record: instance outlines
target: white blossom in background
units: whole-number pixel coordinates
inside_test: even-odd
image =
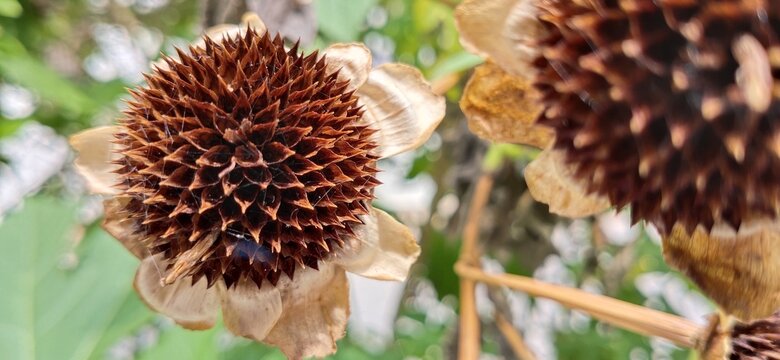
[[[704,296],[697,292],[690,289],[685,281],[679,277],[670,273],[660,272],[648,272],[638,276],[635,281],[635,287],[651,304],[663,301],[676,313],[698,324],[705,325],[708,319],[707,316],[712,313],[714,309],[712,305]]]
[[[129,83],[136,83],[142,81],[142,72],[148,69],[148,58],[144,51],[149,52],[149,43],[139,44],[137,40],[133,38],[126,28],[117,24],[99,23],[92,26],[92,35],[98,46],[97,51],[87,57],[84,61],[84,70],[97,81],[109,81],[119,77]],[[148,41],[148,37],[145,33],[142,37],[143,41]]]
[[[55,133],[53,129],[35,122],[31,122],[24,125],[12,136],[0,141],[0,155],[7,160],[7,164],[0,163],[0,217],[21,202],[25,195],[35,191],[51,177],[58,173],[68,159],[69,153],[69,148],[65,139]]]
[[[37,104],[36,96],[30,91],[22,87],[9,84],[0,84],[0,114],[7,119],[19,119],[29,117],[35,111]]]
[[[405,282],[391,282],[375,280],[351,274],[347,274],[350,284],[350,309],[351,315],[349,321],[350,336],[354,338],[368,351],[380,351],[392,342],[394,335],[394,323],[405,286]]]
[[[422,174],[412,179],[407,179],[406,175],[410,169],[417,155],[414,151],[398,155],[391,159],[379,162],[380,172],[376,178],[384,184],[376,189],[376,202],[382,207],[395,214],[404,223],[412,228],[422,226],[428,223],[431,215],[431,206],[437,186],[434,180],[427,174]]]
[[[584,258],[587,252],[591,249],[590,226],[588,222],[583,220],[574,220],[568,226],[560,223],[556,224],[551,235],[551,241],[558,252],[562,261],[568,263],[579,261]]]
[[[641,228],[637,225],[631,226],[630,212],[626,211],[617,212],[612,210],[601,214],[597,218],[597,223],[600,229],[604,234],[607,241],[611,244],[619,246],[625,246],[637,239],[641,232]]]

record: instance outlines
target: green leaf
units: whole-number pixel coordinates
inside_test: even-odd
[[[128,296],[123,304],[112,320],[110,325],[102,335],[100,340],[89,358],[93,360],[102,360],[106,358],[106,353],[116,344],[118,340],[124,337],[133,335],[135,331],[151,322],[154,317],[154,313],[142,302],[138,296]]]
[[[234,345],[228,350],[221,354],[220,358],[224,360],[262,359],[265,360],[283,360],[287,358],[282,354],[280,350],[268,347],[264,345],[239,338],[239,343]]]
[[[134,297],[131,281],[138,262],[115,240],[99,230],[90,231],[75,250],[79,262],[74,268],[63,268],[61,264],[66,254],[71,251],[78,226],[75,221],[76,207],[47,197],[27,199],[23,211],[11,215],[0,228],[0,325],[0,346],[6,359],[83,359],[93,357],[101,358],[105,356],[105,348],[122,335],[112,330],[138,319],[126,316],[127,302]]]
[[[6,137],[14,134],[20,127],[27,122],[24,120],[9,120],[4,118],[0,115],[0,138]]]
[[[19,17],[22,13],[23,9],[17,0],[0,0],[0,16],[15,18]]]
[[[364,25],[367,12],[377,4],[377,0],[319,0],[314,3],[319,24],[319,29],[321,33],[333,41],[340,42],[354,41],[358,40],[360,35],[365,27]]]
[[[415,25],[415,32],[420,33],[427,33],[435,30],[443,21],[452,16],[452,8],[438,1],[424,0],[414,0],[411,5],[411,15]]]
[[[431,79],[436,79],[453,73],[457,73],[474,67],[480,64],[485,60],[480,57],[464,51],[460,51],[441,60],[435,65],[431,71]]]
[[[423,234],[424,241],[421,244],[422,248],[422,253],[418,262],[421,266],[423,276],[430,280],[437,291],[439,298],[442,298],[447,295],[453,295],[458,296],[459,292],[459,280],[453,269],[459,255],[460,239],[453,239],[449,238],[443,233],[432,229],[430,232]]]
[[[140,360],[174,359],[207,360],[212,360],[218,358],[218,336],[221,330],[217,327],[204,331],[195,331],[187,330],[177,326],[174,326],[163,330],[157,344],[146,351],[142,352],[138,358]]]

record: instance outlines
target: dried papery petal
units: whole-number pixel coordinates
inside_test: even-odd
[[[565,163],[564,153],[556,150],[548,149],[543,151],[540,155],[525,168],[525,177],[530,193],[538,201],[548,204],[550,212],[564,216],[576,218],[590,216],[604,211],[610,206],[607,199],[587,192],[585,186],[581,180],[577,180],[573,175],[574,171],[572,166]]]
[[[127,214],[124,210],[129,200],[127,197],[113,197],[103,202],[105,216],[102,224],[102,228],[117,240],[138,259],[142,259],[150,255],[150,253],[142,241],[142,236],[140,236],[135,228],[135,222],[128,218]]]
[[[248,279],[243,279],[234,287],[230,289],[220,288],[220,292],[223,320],[227,329],[233,334],[259,341],[263,341],[282,315],[283,305],[280,291],[275,287],[267,286],[260,289]]]
[[[347,322],[349,315],[349,291],[346,273],[341,268],[330,266],[324,266],[319,272],[305,271],[292,283],[279,285],[282,295],[284,311],[282,316],[264,341],[280,348],[289,359],[300,359],[310,357],[324,357],[336,352],[336,341],[340,339],[345,335]]]
[[[465,0],[456,9],[455,14],[456,24],[459,31],[461,44],[469,51],[489,59],[514,76],[528,77],[532,76],[535,70],[531,64],[539,53],[535,43],[544,34],[544,29],[537,18],[537,11],[533,0]]]
[[[86,130],[71,136],[69,140],[72,147],[76,150],[77,154],[75,161],[75,166],[77,170],[85,179],[89,190],[94,193],[98,194],[111,195],[116,194],[120,191],[114,186],[119,182],[117,176],[112,172],[118,168],[113,162],[118,157],[115,153],[116,147],[113,143],[114,135],[121,129],[116,126],[106,126]]]
[[[700,289],[728,313],[746,321],[767,317],[780,308],[780,246],[780,224],[773,221],[750,221],[742,224],[738,232],[724,224],[717,224],[710,234],[700,225],[691,236],[680,223],[674,227],[669,235],[663,238],[663,250],[666,261],[692,279]]]
[[[546,148],[553,138],[553,130],[535,123],[541,109],[530,94],[533,90],[528,82],[522,78],[510,75],[489,61],[477,67],[465,88],[460,103],[461,108],[467,117],[470,130],[480,137],[491,141],[521,143],[541,148]]]
[[[373,208],[372,213],[363,217],[365,225],[356,228],[356,236],[349,240],[340,257],[334,259],[335,263],[342,266],[345,270],[362,276],[379,280],[389,280],[402,281],[407,278],[411,266],[416,260],[421,250],[409,228],[402,224],[380,209]]]
[[[324,54],[328,60],[327,65],[330,72],[338,72],[340,80],[349,82],[348,90],[355,90],[362,86],[367,80],[372,67],[372,59],[370,51],[364,45],[352,43],[350,44],[334,44],[325,49]]]
[[[430,86],[425,80],[419,70],[410,66],[401,64],[384,64],[371,71],[368,80],[357,92],[360,102],[365,108],[364,119],[376,132],[373,138],[378,145],[376,152],[382,159],[390,156],[417,148],[428,140],[445,115],[445,98],[433,93]]]
[[[373,129],[364,123],[358,99],[329,64],[327,56],[300,54],[296,47],[286,49],[282,38],[258,33],[250,28],[237,37],[228,37],[218,43],[207,37],[204,47],[190,47],[189,53],[179,52],[179,60],[166,59],[170,70],[158,70],[147,76],[147,86],[134,90],[117,142],[121,150],[119,185],[128,200],[123,209],[150,252],[163,254],[170,263],[163,277],[164,283],[174,283],[180,278],[206,279],[209,286],[222,282],[229,288],[248,278],[259,288],[276,285],[282,276],[293,277],[297,270],[317,267],[353,233],[353,227],[361,224],[360,216],[366,214],[376,185],[376,145],[372,140]]]
[[[160,255],[146,257],[141,263],[137,271],[134,282],[134,286],[140,297],[150,308],[171,318],[178,324],[188,329],[195,330],[201,330],[213,327],[216,321],[219,302],[216,288],[207,288],[206,279],[201,279],[193,284],[191,278],[184,278],[166,286],[162,286],[163,271],[169,263]]]
[[[575,176],[588,184],[588,191],[604,195],[617,207],[630,207],[634,222],[644,218],[656,225],[662,233],[669,234],[675,224],[681,224],[690,234],[699,224],[708,229],[723,221],[734,227],[758,216],[773,218],[777,216],[780,196],[780,120],[780,88],[775,77],[780,71],[780,62],[769,55],[780,48],[780,14],[769,1],[658,1],[654,0],[594,1],[550,0],[539,2],[540,19],[550,34],[539,42],[540,56],[534,64],[538,71],[535,79],[544,107],[538,122],[556,129],[555,148],[565,152],[567,161],[576,165]]]

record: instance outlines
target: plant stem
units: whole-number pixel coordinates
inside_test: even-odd
[[[501,313],[497,313],[495,320],[498,328],[508,343],[519,360],[536,360],[535,356],[524,342],[522,337],[517,330]]]
[[[480,324],[475,301],[475,281],[471,279],[460,278],[460,328],[458,358],[462,360],[477,360],[481,350]],[[479,222],[482,213],[488,201],[493,184],[493,176],[489,173],[484,173],[478,180],[474,189],[463,233],[463,241],[459,257],[459,262],[475,266],[479,266],[480,257],[477,242],[479,231]]]
[[[584,311],[595,318],[618,327],[647,336],[654,336],[664,338],[680,346],[688,348],[695,348],[698,337],[704,332],[704,328],[688,320],[674,315],[604,296],[590,293],[578,289],[545,283],[526,277],[508,274],[490,274],[465,262],[459,262],[455,267],[457,274],[462,278],[497,286],[503,286],[522,291],[531,295],[555,300],[568,308]]]

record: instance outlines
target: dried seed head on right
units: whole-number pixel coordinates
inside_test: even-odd
[[[538,121],[553,128],[556,134],[554,147],[564,152],[567,162],[576,166],[575,176],[588,184],[588,190],[608,197],[613,206],[631,208],[633,220],[648,219],[667,234],[678,221],[691,233],[698,224],[708,229],[721,220],[735,228],[751,218],[777,216],[780,191],[780,91],[775,79],[780,72],[780,9],[774,2],[725,0],[691,1],[651,0],[601,1],[538,0],[541,20],[549,34],[539,43],[541,56],[534,63],[536,69],[535,86],[541,91],[544,109]]]

